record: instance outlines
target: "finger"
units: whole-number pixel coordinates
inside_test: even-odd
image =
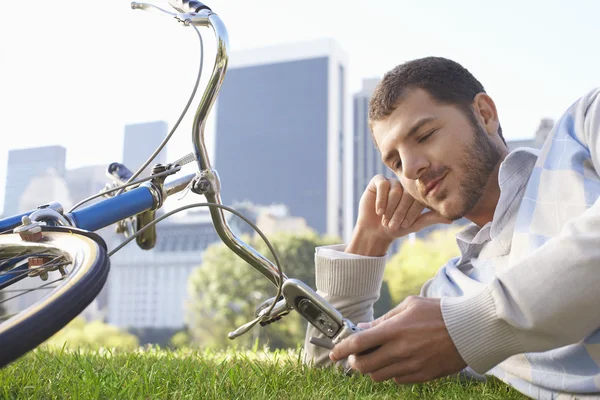
[[[357,324],[357,327],[363,330],[366,329],[370,328],[373,321],[369,322],[361,322]]]
[[[380,382],[390,379],[394,379],[398,383],[419,383],[427,380],[422,378],[424,375],[420,368],[421,363],[415,360],[407,359],[400,359],[396,362],[386,365],[379,369],[370,373],[370,376],[373,381]]]
[[[390,228],[394,230],[400,229],[401,226],[405,228],[409,226],[406,223],[409,213],[419,209],[419,214],[424,208],[424,206],[414,200],[414,198],[405,192],[402,200],[399,206],[397,211],[394,215],[393,219],[393,223],[394,224],[390,223]]]
[[[390,189],[388,193],[387,203],[384,214],[382,218],[382,224],[387,227],[389,223],[403,196],[403,190],[401,185],[399,181],[395,180],[391,180],[390,185]]]
[[[447,224],[451,224],[453,221],[443,217],[435,211],[428,211],[421,214],[415,221],[412,226],[415,231],[419,231],[431,225],[440,223]]]
[[[383,322],[388,320],[393,317],[404,311],[409,307],[413,305],[417,300],[419,296],[409,296],[391,310],[378,318],[370,322],[368,327],[371,328],[377,326]]]
[[[329,357],[333,362],[345,359],[352,354],[359,353],[381,345],[386,342],[389,338],[390,333],[385,330],[387,329],[378,329],[373,328],[353,334],[336,345],[329,354]]]
[[[404,218],[404,221],[402,221],[401,225],[404,229],[412,225],[421,214],[422,212],[425,208],[425,206],[420,203],[416,201],[415,200],[407,212]]]
[[[384,345],[365,355],[354,354],[349,357],[349,363],[352,368],[364,374],[368,374],[381,369],[397,361],[392,355],[394,349],[388,345]]]
[[[371,181],[369,185],[369,189],[376,194],[375,210],[377,215],[382,215],[386,208],[387,199],[390,186],[390,182],[382,175],[376,175]]]

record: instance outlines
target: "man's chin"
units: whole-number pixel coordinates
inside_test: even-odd
[[[444,218],[449,219],[447,220],[455,221],[459,220],[467,214],[461,210],[457,210],[444,207],[436,207],[434,208],[429,208],[432,210],[436,212]]]

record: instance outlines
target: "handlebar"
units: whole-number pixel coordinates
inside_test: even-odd
[[[227,29],[217,14],[208,7],[198,1],[182,0],[170,0],[169,4],[181,14],[174,14],[149,4],[132,2],[130,6],[134,9],[152,10],[169,16],[173,16],[186,26],[207,26],[212,28],[217,41],[217,52],[214,66],[205,91],[196,111],[193,122],[192,139],[194,154],[200,173],[201,181],[205,185],[193,185],[192,190],[196,193],[203,194],[210,203],[222,204],[220,196],[220,182],[216,171],[212,168],[204,142],[204,130],[207,116],[216,100],[226,72],[228,61],[229,42]],[[231,250],[261,273],[277,287],[284,283],[279,281],[279,271],[274,264],[234,234],[226,221],[222,210],[211,206],[210,211],[212,220],[219,237]],[[178,182],[182,185],[185,181],[185,177]],[[284,282],[288,278],[283,275]]]
[[[169,4],[178,11],[182,13],[190,13],[192,12],[197,13],[201,10],[206,9],[210,11],[209,7],[198,1],[192,0],[169,0]]]

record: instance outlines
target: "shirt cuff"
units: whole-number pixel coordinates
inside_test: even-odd
[[[379,295],[383,277],[387,256],[377,257],[363,256],[344,252],[346,244],[317,247],[315,257],[316,279],[316,287],[319,292],[332,296],[358,296]]]
[[[442,297],[441,302],[442,315],[450,336],[463,360],[477,373],[483,374],[512,355],[524,353],[524,350],[508,323],[498,317],[491,287],[486,287],[483,291],[471,296],[449,297]]]

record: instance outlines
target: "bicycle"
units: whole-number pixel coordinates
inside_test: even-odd
[[[150,177],[137,179],[174,134],[195,96],[202,72],[202,61],[192,94],[179,119],[159,147],[135,173],[120,163],[110,163],[106,173],[113,179],[105,190],[76,204],[67,212],[56,202],[43,205],[34,210],[0,220],[0,297],[0,307],[7,308],[7,302],[39,290],[48,292],[15,312],[10,307],[6,315],[0,315],[0,367],[4,366],[41,344],[78,315],[93,301],[103,287],[110,269],[110,256],[135,239],[139,247],[148,250],[156,244],[156,223],[178,212],[194,207],[209,207],[213,224],[220,238],[230,249],[265,276],[277,289],[276,295],[256,308],[255,318],[229,334],[230,340],[242,335],[258,324],[263,326],[277,321],[294,310],[324,334],[326,338],[310,338],[313,344],[330,348],[359,329],[301,280],[289,278],[283,273],[276,253],[266,237],[252,222],[235,210],[222,204],[220,198],[220,181],[216,170],[211,167],[204,143],[204,128],[206,119],[217,97],[226,72],[228,60],[228,31],[217,14],[204,4],[194,0],[170,0],[169,4],[177,12],[171,12],[151,4],[131,2],[132,9],[151,11],[174,18],[178,23],[194,29],[199,38],[201,62],[203,58],[203,41],[197,26],[212,28],[217,42],[217,53],[213,70],[194,117],[192,131],[193,152],[173,163],[154,165]],[[244,242],[233,233],[224,217],[224,210],[233,213],[252,226],[266,243],[274,258],[274,264]],[[186,205],[156,218],[156,211],[161,208],[166,198],[185,190],[204,196],[208,202]],[[114,224],[127,239],[109,253],[102,238],[93,232]],[[167,180],[189,162],[197,162],[198,171],[176,179]],[[101,201],[80,209],[83,204],[101,196]],[[35,282],[40,287],[28,287]]]

